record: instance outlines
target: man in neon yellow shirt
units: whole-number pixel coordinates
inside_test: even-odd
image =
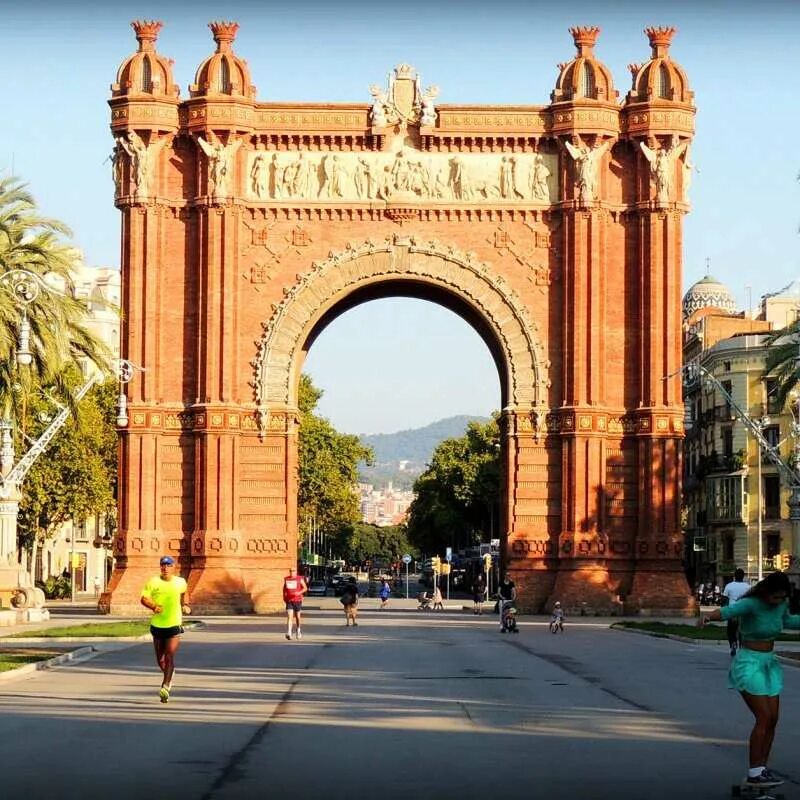
[[[158,694],[162,703],[168,703],[174,670],[174,662],[182,631],[182,614],[192,613],[188,604],[187,585],[185,579],[175,574],[175,560],[170,556],[165,556],[160,559],[160,575],[150,579],[142,590],[141,604],[153,611],[150,629],[153,639],[157,661],[163,674],[163,681]]]

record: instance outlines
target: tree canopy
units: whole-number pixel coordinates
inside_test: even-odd
[[[373,451],[363,445],[357,436],[338,432],[328,420],[314,413],[323,391],[314,386],[310,376],[301,375],[299,390],[300,426],[299,430],[298,511],[301,540],[314,522],[315,529],[334,537],[360,520],[359,498],[356,492],[359,461],[371,462]]]
[[[774,331],[768,335],[766,340],[768,348],[764,374],[768,377],[776,378],[776,390],[774,398],[781,408],[785,405],[791,391],[797,389],[800,378],[800,320],[796,320],[785,328]]]
[[[500,453],[498,421],[496,415],[490,422],[470,422],[463,436],[444,440],[435,449],[429,465],[414,484],[415,498],[409,510],[408,529],[409,540],[422,551],[428,553],[442,552],[446,546],[460,547],[469,545],[491,536],[492,515],[497,513],[500,491]]]

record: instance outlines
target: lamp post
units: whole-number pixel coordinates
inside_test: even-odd
[[[762,495],[763,490],[762,483],[762,454],[759,440],[757,440],[758,447],[757,456],[757,479],[758,483],[757,490],[757,555],[758,562],[757,567],[757,578],[759,582],[763,579],[763,528]],[[772,421],[767,417],[760,417],[762,418],[752,420],[753,424],[763,436],[763,430]]]

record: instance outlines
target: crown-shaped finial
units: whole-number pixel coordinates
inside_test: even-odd
[[[675,27],[659,26],[661,27],[651,27],[645,28],[644,32],[648,37],[652,50],[652,58],[662,58],[666,56],[672,39],[677,30]]]
[[[150,50],[154,50],[155,41],[157,40],[158,34],[163,25],[162,21],[150,20],[135,20],[131,22],[131,26],[134,30],[136,38],[139,44],[139,51]]]
[[[413,79],[416,74],[415,68],[409,64],[405,63],[400,63],[394,69],[396,79]]]
[[[569,31],[573,38],[579,56],[591,56],[595,44],[600,32],[600,28],[596,26],[580,26],[570,28]]]
[[[226,51],[231,50],[231,45],[235,38],[239,27],[238,22],[228,21],[212,21],[208,26],[212,32],[213,38],[217,45],[217,52]]]

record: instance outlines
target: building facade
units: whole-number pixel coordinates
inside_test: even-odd
[[[732,579],[735,568],[743,568],[749,581],[780,566],[793,552],[793,530],[788,507],[790,488],[719,390],[701,378],[685,385],[687,417],[684,462],[685,525],[689,579],[696,583],[722,584]],[[755,319],[735,310],[732,295],[723,285],[708,276],[689,290],[684,301],[685,325],[684,360],[700,364],[719,380],[739,408],[762,424],[764,436],[787,463],[792,459],[792,409],[776,401],[776,381],[764,375],[769,346],[768,333],[793,321],[800,305],[799,282],[764,297]]]
[[[110,100],[117,205],[122,215],[123,355],[147,370],[128,385],[131,424],[122,432],[120,526],[115,541],[117,567],[102,606],[116,613],[137,610],[140,587],[163,552],[176,555],[199,610],[270,611],[280,607],[281,576],[297,554],[297,387],[305,355],[324,326],[356,304],[387,296],[413,296],[439,303],[460,315],[483,337],[497,364],[502,392],[502,559],[519,588],[522,607],[540,609],[559,599],[566,608],[684,611],[689,601],[682,565],[683,540],[680,527],[681,391],[681,228],[688,201],[695,108],[686,73],[669,55],[674,28],[647,28],[651,57],[632,67],[632,87],[621,101],[611,74],[594,52],[599,28],[573,28],[576,54],[560,66],[550,104],[507,106],[441,105],[438,86],[425,87],[413,66],[397,65],[387,86],[371,85],[369,102],[300,104],[257,100],[247,64],[233,51],[237,23],[210,23],[216,49],[199,67],[186,99],[173,82],[171,61],[155,50],[160,22],[134,22],[139,48],[119,69]]]

